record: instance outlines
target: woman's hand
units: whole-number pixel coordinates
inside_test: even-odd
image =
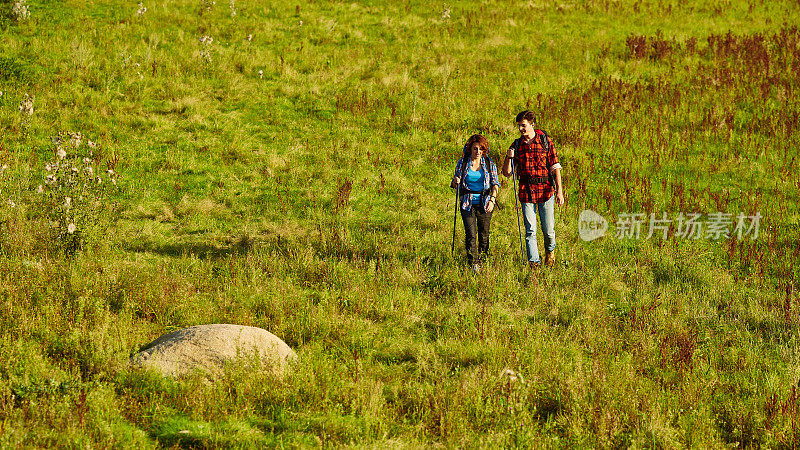
[[[454,176],[452,180],[451,181],[451,185],[450,187],[455,190],[460,182],[460,177]]]
[[[491,213],[495,207],[496,197],[492,196],[490,198],[486,207],[486,211],[487,213]]]

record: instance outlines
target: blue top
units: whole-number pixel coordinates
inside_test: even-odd
[[[483,184],[480,188],[475,190],[484,191],[494,186],[499,186],[497,166],[488,156],[484,156],[481,160],[481,171],[484,175],[481,179]],[[458,160],[453,176],[461,178],[460,189],[473,189],[467,186],[466,182],[467,178],[467,165],[469,165],[469,156],[467,155]],[[472,196],[463,192],[462,190],[459,201],[461,205],[460,209],[468,213],[472,208]],[[485,209],[488,205],[491,196],[486,195],[483,200]]]
[[[482,164],[478,171],[472,170],[471,164],[465,175],[465,180],[467,188],[471,191],[484,191],[484,185],[485,171]],[[480,194],[472,194],[472,199],[471,201],[472,205],[476,205],[480,203]]]

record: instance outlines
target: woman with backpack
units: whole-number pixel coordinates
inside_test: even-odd
[[[489,232],[492,213],[496,205],[496,199],[500,184],[498,178],[497,166],[488,155],[489,151],[488,142],[484,136],[477,134],[470,137],[464,147],[462,156],[457,163],[450,187],[457,190],[458,208],[461,214],[465,232],[465,245],[468,263],[474,272],[478,272],[482,256],[489,250]]]

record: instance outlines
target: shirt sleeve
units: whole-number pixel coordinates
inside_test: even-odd
[[[463,160],[463,157],[457,161],[456,167],[455,165],[454,177],[460,176],[459,175],[459,170]]]
[[[554,144],[550,136],[547,136],[549,151],[548,150],[547,161],[548,167],[550,172],[561,169],[561,167]]]
[[[496,164],[490,158],[489,161],[490,182],[490,186],[499,186],[500,184],[498,178],[498,173]]]

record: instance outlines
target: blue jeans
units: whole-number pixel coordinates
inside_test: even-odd
[[[536,230],[536,215],[538,214],[544,240],[544,247],[547,252],[552,252],[556,246],[555,240],[554,217],[554,196],[551,196],[548,200],[542,203],[522,203],[522,208],[526,234],[526,246],[528,261],[539,263],[540,259],[537,243]]]

